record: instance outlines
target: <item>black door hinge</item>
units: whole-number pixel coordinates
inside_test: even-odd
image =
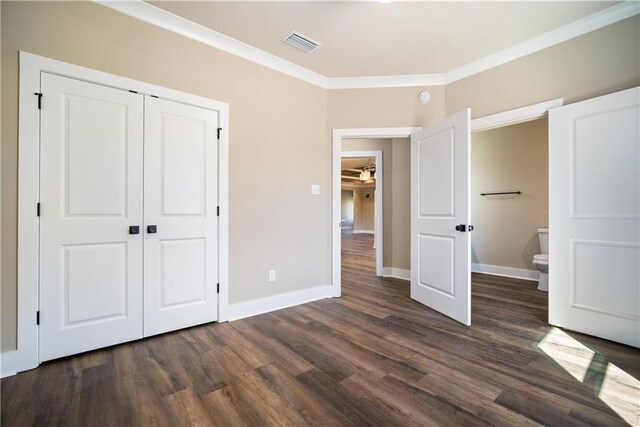
[[[39,325],[40,325],[40,311],[37,311],[36,314],[36,324]]]
[[[217,138],[218,142],[220,140],[222,128],[220,127],[218,128],[217,129]]]
[[[217,283],[217,292],[219,295],[220,291],[220,285],[221,284]]]
[[[220,214],[220,208],[221,207],[217,206],[217,215],[219,218]]]
[[[41,211],[41,205],[38,201],[37,206],[37,216],[40,217]]]
[[[42,104],[42,98],[43,94],[41,93],[34,93],[38,98],[38,108],[40,111]]]

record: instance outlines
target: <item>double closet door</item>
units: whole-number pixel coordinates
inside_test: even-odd
[[[216,320],[218,315],[218,222],[217,211],[218,189],[218,112],[202,108],[42,72],[41,85],[43,96],[40,129],[40,360],[44,361]]]

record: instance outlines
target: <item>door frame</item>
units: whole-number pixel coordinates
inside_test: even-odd
[[[375,207],[374,232],[374,237],[376,253],[376,276],[383,276],[383,196],[383,185],[384,181],[383,174],[383,153],[380,149],[375,151],[343,151],[340,158],[360,158],[362,157],[375,158],[376,170],[375,193],[374,200]]]
[[[332,297],[341,297],[341,173],[342,139],[401,138],[408,138],[413,132],[423,129],[420,127],[397,127],[393,128],[367,128],[333,129],[332,138]],[[383,251],[382,244],[376,246],[376,250]],[[382,256],[380,256],[380,263],[382,268]],[[376,256],[376,263],[377,265],[378,256]],[[378,264],[375,269],[378,270]]]
[[[229,104],[111,74],[21,51],[19,57],[19,113],[18,162],[18,237],[17,270],[17,349],[1,353],[2,364],[0,375],[5,376],[37,367],[39,363],[39,331],[36,322],[36,314],[39,308],[39,220],[35,209],[39,200],[39,160],[40,130],[38,124],[40,120],[37,95],[41,90],[40,79],[41,71],[61,76],[123,90],[127,90],[217,111],[222,129],[219,142],[218,184],[219,188],[218,202],[220,207],[219,226],[219,277],[220,285],[218,322],[228,321],[229,289],[228,277],[229,207],[228,179],[229,139]],[[42,105],[46,107],[47,100],[45,95],[42,99]]]

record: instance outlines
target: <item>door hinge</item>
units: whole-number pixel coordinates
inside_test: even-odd
[[[41,110],[42,103],[42,99],[43,95],[42,93],[34,93],[38,98],[38,109]]]
[[[36,325],[40,325],[40,311],[37,311],[36,314]]]
[[[220,291],[220,285],[221,284],[217,283],[217,292],[219,295]]]
[[[220,140],[222,128],[220,127],[218,127],[217,130],[217,138],[218,142]]]
[[[221,207],[217,206],[217,215],[219,218],[220,214],[220,208]]]
[[[41,213],[41,205],[38,201],[37,206],[37,216],[40,217]]]

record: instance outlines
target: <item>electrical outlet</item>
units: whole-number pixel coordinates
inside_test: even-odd
[[[320,186],[316,184],[312,184],[314,185],[311,185],[311,191],[312,195],[319,195],[320,193]]]
[[[276,271],[274,270],[269,270],[268,274],[268,278],[269,282],[274,282],[276,279]]]

